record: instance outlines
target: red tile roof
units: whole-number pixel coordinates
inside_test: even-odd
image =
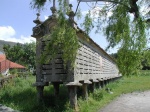
[[[5,59],[6,61],[6,56],[4,54],[0,54],[0,62],[4,61]]]
[[[9,70],[10,62],[9,60],[8,60],[4,60],[0,62],[0,73],[6,71],[8,68]]]
[[[5,58],[7,57],[3,54],[0,54],[0,73],[10,68],[17,68],[21,69],[25,68],[25,67],[21,65],[10,61]]]
[[[10,61],[10,68],[25,68],[25,67],[21,65]]]

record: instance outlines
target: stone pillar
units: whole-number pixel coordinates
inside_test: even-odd
[[[78,111],[77,98],[77,86],[68,86],[69,98],[71,108],[72,108],[76,111]]]
[[[89,85],[89,90],[90,92],[94,92],[95,88],[95,82],[92,81],[92,84]]]
[[[101,89],[102,88],[101,83],[101,79],[97,79],[96,81],[97,81],[96,85],[97,89]]]
[[[36,87],[37,91],[37,96],[39,104],[42,100],[43,102],[43,92],[44,86],[38,86]]]
[[[101,85],[101,81],[99,81],[98,83],[97,81],[98,87],[98,89],[102,89]]]
[[[107,84],[107,80],[105,78],[104,82],[104,86],[108,85]]]
[[[110,84],[112,81],[112,77],[110,77],[109,82]]]
[[[82,86],[82,84],[78,82],[70,82],[65,85],[68,86],[69,98],[70,103],[70,107],[75,110],[75,112],[79,111],[78,110],[77,99],[77,86]]]
[[[110,82],[110,78],[107,79],[107,84],[111,83]]]
[[[101,80],[100,83],[101,83],[101,87],[104,88],[104,80]]]
[[[52,83],[54,88],[54,93],[57,98],[59,95],[59,87],[60,83],[58,82],[54,82]]]
[[[83,99],[88,100],[88,88],[87,90],[88,84],[87,83],[83,83],[82,89],[83,93]]]
[[[88,100],[88,84],[92,84],[92,82],[88,80],[84,80],[84,82],[82,82],[82,95],[84,100]]]

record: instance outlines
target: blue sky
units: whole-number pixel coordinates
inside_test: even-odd
[[[29,6],[31,0],[0,0],[0,40],[10,41],[24,43],[28,42],[35,41],[35,39],[31,37],[32,33],[32,29],[35,25],[33,22],[34,19],[35,21],[37,11],[30,8],[30,4]],[[90,35],[91,38],[104,49],[106,48],[107,44],[106,37],[101,34],[103,33],[97,34],[96,34],[93,32],[91,32]],[[46,8],[48,9],[44,9],[41,13],[40,19],[44,22],[45,18],[51,14],[51,11],[49,10],[51,6],[51,4],[46,4]],[[89,6],[85,3],[80,3],[80,7],[83,14],[89,9]],[[74,12],[77,6],[77,0],[70,0],[70,1],[73,5]],[[115,50],[109,51],[112,52],[116,52],[116,48]]]

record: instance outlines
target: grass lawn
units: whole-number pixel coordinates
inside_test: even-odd
[[[30,76],[26,79],[22,78],[17,78],[13,81],[6,85],[5,86],[5,87],[0,89],[0,104],[2,104],[10,107],[16,110],[19,110],[25,112],[69,112],[73,111],[69,108],[68,96],[66,87],[62,85],[60,88],[60,94],[59,98],[55,98],[53,91],[53,87],[51,86],[45,87],[44,92],[44,102],[40,102],[42,103],[40,104],[37,103],[36,94],[36,88],[31,85],[35,82],[35,78],[34,76]],[[107,85],[107,87],[108,87],[112,90],[113,94],[110,94],[105,91],[105,88],[101,90],[97,90],[92,94],[89,95],[89,101],[85,101],[80,97],[79,96],[78,101],[80,112],[95,112],[106,105],[118,96],[122,94],[129,93],[135,91],[141,91],[150,90],[150,71],[142,71],[140,76],[124,77],[121,79]]]

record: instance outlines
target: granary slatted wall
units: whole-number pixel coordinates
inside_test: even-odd
[[[118,74],[118,69],[116,65],[114,60],[102,49],[94,42],[90,39],[84,37],[84,42],[79,36],[80,47],[77,53],[75,64],[75,66],[71,74],[68,73],[67,69],[64,69],[62,57],[61,59],[61,52],[59,53],[55,59],[51,62],[46,64],[42,64],[42,70],[43,80],[46,82],[65,82],[80,81],[93,79],[95,80],[103,78],[107,78],[116,77]],[[42,50],[44,50],[45,45],[45,41],[42,41]],[[88,41],[85,41],[86,40]],[[89,42],[91,43],[88,43]]]
[[[111,57],[101,48],[91,39],[87,37],[84,36],[83,33],[78,33],[78,35],[80,42],[80,46],[81,46],[78,51],[76,61],[76,66],[74,74],[78,75],[78,77],[76,77],[76,80],[86,80],[93,79],[95,80],[103,78],[109,78],[118,76],[118,69],[115,62],[113,58]]]

